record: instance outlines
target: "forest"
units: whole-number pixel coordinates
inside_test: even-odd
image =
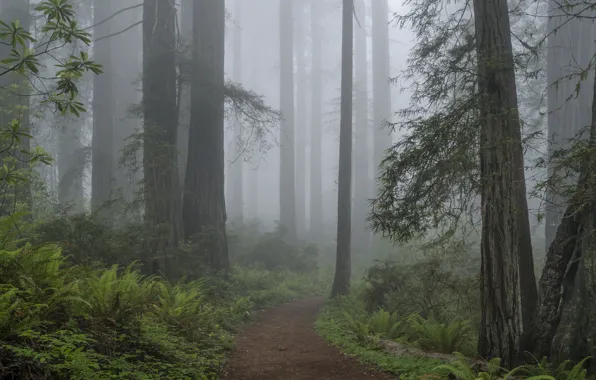
[[[0,0],[0,379],[280,379],[464,379],[582,380],[596,377],[596,225],[596,20],[595,0]]]

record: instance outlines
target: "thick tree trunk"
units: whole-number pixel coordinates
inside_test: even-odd
[[[310,148],[310,236],[312,240],[318,242],[323,238],[322,234],[323,228],[323,212],[322,159],[322,127],[321,123],[322,117],[322,47],[321,14],[321,0],[311,0],[311,34],[312,52],[311,57],[312,61],[311,66],[311,125]]]
[[[368,136],[369,132],[368,117],[368,73],[366,19],[366,9],[364,0],[355,0],[356,12],[360,25],[356,27],[355,36],[355,76],[356,80],[355,89],[355,134],[354,181],[354,213],[352,231],[352,249],[357,254],[365,254],[370,247],[370,234],[366,227],[366,220],[368,213],[368,201],[370,192]]]
[[[228,184],[228,194],[229,204],[227,208],[230,219],[234,219],[239,221],[243,221],[243,205],[244,207],[243,196],[244,191],[243,180],[244,158],[241,156],[242,152],[242,126],[238,120],[234,120],[233,125],[233,138],[231,159],[235,161],[231,164],[230,177]],[[242,83],[242,41],[243,27],[242,8],[245,0],[235,0],[234,4],[233,47],[233,77],[236,82]]]
[[[223,0],[201,0],[194,3],[193,16],[194,20],[193,27],[193,68],[191,98],[191,120],[188,144],[188,160],[185,184],[183,216],[186,238],[198,238],[211,269],[218,271],[229,269],[228,249],[226,233],[226,215],[224,189],[224,66],[225,44],[225,8]]]
[[[177,169],[176,149],[178,116],[177,107],[176,58],[175,54],[176,38],[175,5],[174,0],[145,0],[143,11],[143,100],[144,122],[144,153],[143,157],[144,171],[145,206],[145,218],[150,234],[154,238],[153,253],[167,254],[168,250],[177,245],[182,235],[181,204]],[[166,274],[168,262],[164,259],[164,263]]]
[[[110,212],[105,208],[112,197],[114,174],[114,158],[113,143],[114,113],[115,107],[113,93],[114,86],[113,81],[115,70],[112,60],[112,39],[105,39],[94,43],[94,60],[102,66],[103,74],[94,76],[93,81],[93,126],[92,149],[92,179],[91,202],[92,210],[96,211],[102,208],[102,214],[107,218]],[[94,35],[96,39],[106,36],[111,33],[110,22],[99,23],[112,15],[112,0],[95,0],[94,7],[94,23],[98,25],[94,26]]]
[[[474,10],[479,77],[478,86],[480,100],[481,145],[480,160],[481,164],[482,228],[481,306],[482,314],[479,347],[479,353],[487,357],[501,357],[504,366],[509,367],[515,365],[523,349],[522,333],[531,329],[537,297],[532,258],[532,252],[526,195],[520,122],[517,110],[517,100],[507,0],[474,0]]]
[[[280,226],[285,229],[285,237],[290,244],[296,242],[295,179],[294,121],[293,48],[293,18],[292,1],[280,0],[280,105],[282,116],[280,135]]]
[[[350,286],[351,266],[351,194],[352,156],[352,124],[353,58],[353,15],[354,9],[352,0],[343,0],[342,34],[342,66],[341,89],[340,136],[339,171],[338,180],[338,212],[336,265],[335,274],[332,290],[332,296],[348,294]]]

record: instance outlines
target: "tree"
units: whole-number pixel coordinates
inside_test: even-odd
[[[368,212],[368,200],[370,192],[368,137],[369,133],[368,102],[368,62],[366,22],[366,9],[364,0],[355,0],[356,13],[359,23],[355,33],[355,119],[355,139],[356,143],[354,161],[354,207],[352,247],[357,254],[366,252],[370,244],[370,235],[366,227],[366,220]]]
[[[191,106],[190,127],[188,143],[188,159],[184,189],[183,210],[184,234],[187,239],[198,238],[212,269],[217,271],[229,269],[228,249],[226,231],[226,215],[224,189],[224,113],[225,90],[224,69],[225,41],[225,6],[223,1],[215,0],[201,0],[193,3],[193,67],[191,81]]]
[[[385,151],[391,147],[390,132],[386,124],[391,122],[390,70],[388,19],[388,2],[385,0],[372,1],[371,15],[372,19],[372,63],[373,69],[372,73],[373,87],[373,161],[374,175],[371,187],[373,195],[377,190],[377,179],[380,175],[378,168],[383,158]]]
[[[230,177],[228,184],[228,190],[229,204],[228,208],[230,217],[242,221],[243,217],[243,194],[244,190],[243,181],[243,166],[244,157],[242,157],[242,126],[237,117],[233,122],[233,147],[231,157],[233,161],[231,164]],[[238,82],[242,82],[242,36],[243,32],[242,11],[242,0],[235,0],[234,5],[234,17],[235,21],[233,37],[233,73],[234,81]]]
[[[145,0],[143,7],[143,99],[142,103],[144,119],[143,148],[145,219],[149,232],[149,236],[153,236],[152,253],[165,255],[168,249],[176,247],[182,235],[181,204],[177,166],[177,156],[176,143],[178,123],[176,56],[176,34],[175,5],[173,0]],[[167,270],[167,261],[164,261],[164,270]],[[153,261],[155,270],[157,261]]]
[[[292,243],[296,241],[296,211],[295,183],[294,116],[293,43],[293,6],[291,1],[280,0],[280,107],[282,118],[280,132],[280,225],[284,230],[287,241]]]
[[[310,235],[314,241],[320,240],[323,229],[323,204],[322,167],[322,99],[322,49],[321,4],[321,0],[311,0],[311,10],[310,14],[311,30],[311,103],[311,122],[310,145]]]
[[[110,24],[103,21],[112,15],[112,0],[95,0],[94,5],[94,57],[104,68],[104,75],[94,77],[93,90],[93,115],[92,158],[92,189],[91,193],[92,199],[91,204],[94,211],[101,209],[105,210],[108,202],[112,200],[114,175],[114,152],[113,147],[114,111],[115,107],[113,93],[113,86],[114,68],[112,64],[112,41],[108,39],[98,40],[111,33]]]
[[[119,192],[119,196],[128,202],[133,201],[135,191],[136,179],[131,169],[122,164],[123,153],[127,153],[127,146],[128,140],[141,125],[137,116],[132,114],[131,109],[134,105],[141,102],[139,81],[142,75],[143,49],[135,49],[131,51],[131,46],[141,46],[143,42],[142,28],[133,28],[111,37],[112,60],[113,64],[117,69],[114,74],[112,89],[112,94],[114,105],[113,155],[114,163],[114,189]],[[140,3],[136,0],[123,0],[117,2],[114,12],[118,12],[128,8],[132,8],[119,14],[109,21],[112,29],[117,33],[142,21],[143,13],[134,7]]]
[[[332,288],[332,296],[344,295],[349,292],[351,271],[351,211],[352,139],[352,107],[353,53],[353,18],[354,8],[352,0],[344,0],[342,14],[342,63],[341,94],[340,135],[339,169],[338,180],[338,210],[336,266],[334,280]]]
[[[296,141],[295,148],[296,168],[295,181],[296,187],[295,191],[296,197],[296,222],[297,236],[303,239],[306,228],[306,158],[307,122],[308,118],[307,111],[307,98],[306,51],[305,46],[306,34],[305,27],[306,23],[305,10],[305,4],[302,0],[294,3],[296,13],[295,18],[295,43],[296,69],[296,122],[295,137]]]
[[[480,130],[480,164],[482,209],[481,272],[481,307],[482,313],[479,343],[479,353],[487,357],[500,357],[504,366],[510,368],[515,365],[523,348],[522,334],[531,330],[534,310],[537,300],[526,195],[523,155],[515,78],[507,0],[474,0],[474,7],[477,57]]]

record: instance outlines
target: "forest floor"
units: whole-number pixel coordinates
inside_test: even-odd
[[[353,380],[368,379],[389,380],[397,378],[387,373],[376,372],[361,364],[355,359],[342,354],[340,350],[327,344],[313,329],[313,324],[319,311],[324,304],[324,298],[310,298],[293,302],[261,313],[253,324],[249,325],[237,338],[236,345],[226,372],[222,375],[222,379],[239,380]]]

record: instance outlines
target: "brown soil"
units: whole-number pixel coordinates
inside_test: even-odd
[[[261,313],[254,324],[250,325],[237,339],[236,346],[226,373],[222,375],[222,379],[239,380],[348,380],[370,379],[388,380],[397,378],[388,374],[373,371],[358,363],[355,359],[345,356],[336,348],[329,345],[315,333],[312,326],[318,312],[324,303],[323,299],[304,299]]]

